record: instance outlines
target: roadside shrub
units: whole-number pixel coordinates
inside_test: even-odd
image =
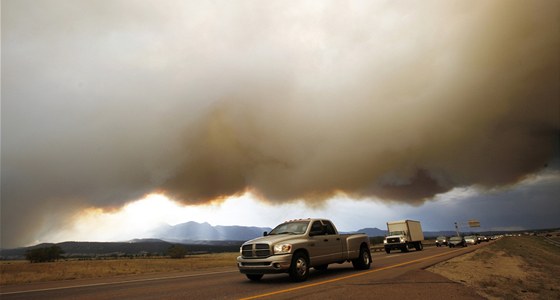
[[[178,245],[172,245],[168,250],[168,255],[172,258],[178,259],[181,258],[185,258],[183,257],[187,254],[187,250],[184,246]]]
[[[54,246],[40,248],[30,249],[26,251],[26,259],[32,263],[45,262],[52,262],[60,259],[62,254],[64,254],[64,252],[59,246],[53,245]]]

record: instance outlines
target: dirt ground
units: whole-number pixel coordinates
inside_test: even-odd
[[[532,236],[523,236],[521,237],[505,237],[488,246],[430,267],[427,270],[445,277],[451,280],[473,288],[478,294],[487,299],[560,299],[560,247],[546,243],[542,237]]]

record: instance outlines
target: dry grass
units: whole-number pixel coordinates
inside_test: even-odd
[[[27,261],[4,261],[0,262],[0,285],[9,285],[36,282],[78,279],[107,277],[125,275],[158,273],[181,272],[193,270],[200,270],[230,266],[232,267],[236,266],[235,260],[239,253],[221,253],[219,254],[211,254],[187,256],[183,259],[157,258],[135,259],[93,260],[74,260],[43,263],[30,263]]]
[[[511,237],[502,239],[491,245],[477,250],[471,253],[449,260],[428,268],[432,272],[437,273],[452,280],[475,288],[480,295],[488,299],[560,299],[560,248],[551,245],[544,242],[541,237]]]

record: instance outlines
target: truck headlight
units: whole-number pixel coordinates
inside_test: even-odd
[[[274,254],[281,254],[290,253],[291,249],[292,249],[292,245],[290,244],[275,244],[273,248]]]
[[[387,244],[387,240],[385,238],[383,241],[384,244]]]

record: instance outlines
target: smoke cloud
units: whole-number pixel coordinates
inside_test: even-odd
[[[116,207],[156,190],[186,204],[198,204],[249,191],[268,203],[303,199],[313,206],[335,195],[419,204],[456,187],[475,185],[485,189],[512,185],[545,167],[557,155],[560,126],[560,9],[558,1],[529,1],[331,2],[310,1],[261,3],[252,1],[207,3],[168,1],[162,3],[130,1],[95,2],[91,1],[2,1],[2,247],[29,243],[43,232],[63,227],[67,216],[84,207]]]

